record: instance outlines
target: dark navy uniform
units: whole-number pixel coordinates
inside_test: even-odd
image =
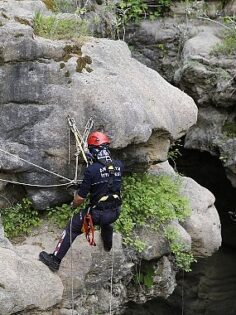
[[[112,182],[112,189],[109,184],[111,176],[107,169],[107,167],[99,162],[96,162],[86,168],[83,181],[77,193],[80,197],[85,198],[89,195],[90,201],[89,208],[90,206],[90,213],[92,216],[94,225],[99,225],[101,228],[101,234],[105,250],[109,251],[112,247],[112,242],[113,228],[112,223],[116,221],[120,213],[120,206],[116,204],[116,200],[111,200],[107,202],[99,202],[103,196],[111,194],[120,196],[121,182],[123,171],[123,165],[121,161],[116,160],[111,163],[114,167]],[[71,244],[78,235],[83,233],[81,232],[84,218],[87,212],[86,208],[79,213],[73,216],[72,220],[68,224],[66,228],[63,232],[60,240],[55,250],[54,255],[61,260],[67,252]],[[72,235],[70,236],[70,230]]]

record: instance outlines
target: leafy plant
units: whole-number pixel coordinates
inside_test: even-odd
[[[62,204],[61,206],[55,206],[57,207],[46,209],[48,210],[47,217],[55,223],[56,223],[58,227],[63,228],[64,228],[67,223],[70,219],[72,217],[73,213],[79,212],[80,209],[79,208],[75,210],[76,209],[72,209],[70,205],[66,204]]]
[[[180,151],[183,146],[183,143],[182,145],[181,140],[178,140],[174,142],[170,147],[168,154],[168,158],[173,165],[174,163],[174,168],[176,171],[176,161],[178,158],[182,156],[181,151]]]
[[[122,0],[118,2],[116,11],[117,25],[116,24],[118,38],[120,38],[120,34],[122,31],[123,35],[122,36],[124,41],[125,37],[126,27],[130,22],[139,23],[143,19],[147,19],[151,20],[155,19],[167,10],[170,6],[172,0],[159,0],[154,4],[149,5],[146,1],[142,0]]]
[[[142,265],[138,271],[134,276],[134,280],[135,284],[142,285],[149,289],[153,286],[153,282],[154,272],[155,274],[154,268],[152,264],[149,263],[147,264]]]
[[[168,221],[176,219],[183,221],[191,212],[189,205],[188,200],[180,194],[180,185],[181,183],[179,178],[175,179],[168,176],[156,176],[145,174],[135,174],[132,176],[128,176],[124,178],[123,189],[123,202],[121,214],[115,225],[116,230],[120,232],[123,236],[124,243],[126,244],[133,245],[137,250],[142,251],[145,245],[138,239],[136,237],[134,233],[135,228],[141,226],[145,226],[154,230],[159,228],[162,224],[166,224]]]
[[[38,211],[34,210],[32,206],[32,203],[27,199],[23,199],[21,203],[17,203],[16,205],[6,208],[0,210],[1,215],[3,223],[4,230],[7,237],[12,238],[13,238],[22,234],[28,234],[31,230],[32,228],[37,226],[40,224],[40,220],[39,216]]]
[[[196,261],[194,258],[192,253],[186,248],[186,244],[184,244],[175,228],[172,226],[167,226],[165,229],[165,235],[168,241],[170,246],[171,252],[175,255],[176,265],[187,272],[191,271],[191,264]]]

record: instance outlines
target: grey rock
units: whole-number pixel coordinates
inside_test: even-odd
[[[184,196],[188,197],[192,211],[191,216],[181,223],[186,230],[190,234],[192,241],[192,251],[197,257],[201,257],[210,256],[219,249],[222,240],[221,237],[221,225],[218,213],[214,205],[215,198],[212,193],[205,188],[196,183],[195,181],[190,178],[183,178],[182,188],[181,189]]]
[[[161,175],[166,174],[174,178],[178,178],[180,184],[181,192],[189,201],[192,212],[190,217],[186,218],[185,221],[180,223],[188,234],[190,235],[192,244],[191,247],[193,254],[198,257],[210,256],[220,248],[221,244],[221,226],[218,213],[214,205],[215,199],[214,195],[210,191],[196,183],[193,179],[186,177],[182,177],[173,172],[173,171],[166,161],[165,163],[160,163],[150,169],[150,172],[156,175]],[[185,238],[186,244],[190,243],[186,240]]]
[[[190,129],[186,137],[185,144],[186,148],[200,149],[201,151],[205,151],[209,152],[213,155],[219,156],[222,163],[226,170],[226,174],[229,179],[234,187],[236,187],[236,172],[235,167],[236,163],[235,154],[235,147],[236,145],[234,131],[230,131],[230,127],[227,128],[227,123],[232,129],[234,124],[235,114],[233,113],[229,113],[226,111],[219,110],[212,107],[208,107],[199,110],[198,123]]]
[[[12,249],[12,245],[9,240],[5,237],[4,232],[4,230],[2,224],[1,215],[0,213],[0,247],[5,248]]]
[[[125,42],[91,38],[83,44],[76,44],[72,42],[52,41],[34,36],[32,28],[28,25],[23,25],[10,19],[0,30],[2,67],[0,72],[1,134],[0,143],[3,150],[10,152],[15,156],[10,156],[1,151],[1,171],[9,175],[8,179],[36,185],[64,184],[74,177],[74,160],[72,165],[68,166],[68,128],[66,118],[68,114],[75,118],[78,128],[82,131],[88,118],[92,116],[95,121],[94,129],[101,128],[112,137],[112,147],[123,160],[130,166],[139,164],[145,167],[154,161],[166,160],[170,139],[180,138],[196,121],[197,109],[192,99],[182,92],[168,83],[157,73],[133,59]],[[68,201],[71,197],[63,188],[47,188],[39,190],[26,186],[26,193],[34,203],[35,207],[39,209],[44,209],[48,206]],[[21,158],[61,175],[61,179],[19,159]],[[15,38],[19,31],[23,35]],[[74,145],[71,147],[73,156]]]
[[[71,309],[72,281],[73,281],[73,292],[75,299],[75,311],[82,315],[88,315],[97,312],[109,315],[110,302],[113,312],[120,314],[123,311],[125,303],[130,300],[137,301],[144,301],[149,299],[154,296],[160,296],[167,297],[173,292],[175,285],[175,273],[171,262],[165,256],[160,259],[153,255],[155,263],[150,262],[150,266],[154,271],[153,278],[154,286],[147,290],[143,287],[138,289],[133,280],[134,271],[137,267],[136,264],[141,261],[133,251],[123,249],[121,236],[115,233],[113,240],[113,249],[110,253],[104,252],[100,237],[98,230],[95,234],[96,247],[90,247],[83,234],[74,241],[72,247],[62,261],[58,274],[62,281],[64,286],[63,300],[62,305],[62,313]],[[43,249],[49,252],[54,250],[56,244],[56,240],[59,236],[59,231],[48,224],[40,228],[32,236],[27,238],[19,245],[16,248],[17,253],[25,258],[32,261],[37,259],[39,251]],[[110,286],[111,282],[111,276],[113,281],[112,290]]]
[[[37,308],[40,310],[45,310],[57,304],[61,301],[63,290],[62,284],[59,278],[48,270],[48,268],[37,261],[24,258],[19,255],[13,250],[0,247],[1,260],[0,263],[0,286],[1,290],[0,301],[0,310],[1,315],[8,315],[23,311],[26,309],[33,309]]]

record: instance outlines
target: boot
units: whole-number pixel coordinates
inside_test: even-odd
[[[108,252],[110,252],[112,248],[113,247],[105,244],[104,243],[104,247],[103,245],[105,251]]]
[[[48,254],[47,252],[43,251],[39,253],[39,260],[45,264],[46,265],[47,265],[50,270],[54,272],[59,270],[61,260],[58,258],[53,254]]]

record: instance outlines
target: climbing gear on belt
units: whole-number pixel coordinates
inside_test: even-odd
[[[94,238],[94,227],[92,217],[90,213],[90,208],[88,208],[88,210],[84,218],[82,229],[82,232],[85,233],[86,238],[90,245],[92,246],[96,246],[96,244]]]

